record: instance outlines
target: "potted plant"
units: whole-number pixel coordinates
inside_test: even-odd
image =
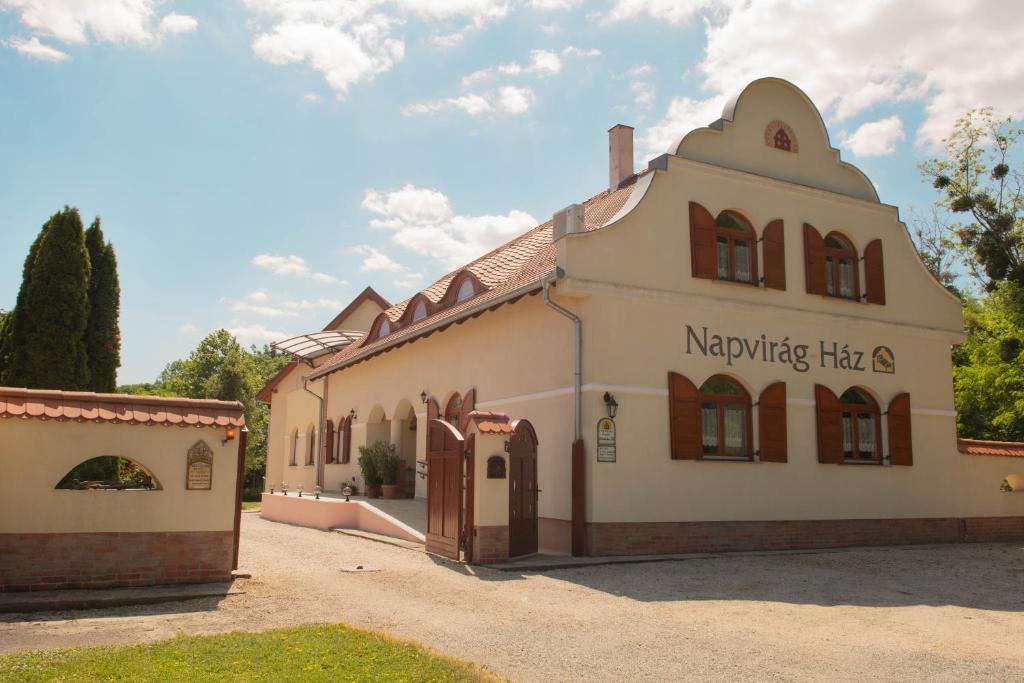
[[[368,498],[377,498],[381,496],[382,475],[379,464],[380,458],[378,454],[382,448],[386,449],[388,445],[382,441],[378,441],[370,445],[359,447],[360,454],[358,461],[365,487],[365,493]]]
[[[377,455],[379,471],[382,481],[383,498],[388,499],[393,499],[397,498],[400,486],[398,481],[399,471],[402,461],[400,457],[397,453],[395,445],[389,443],[385,444],[386,448],[382,448]]]

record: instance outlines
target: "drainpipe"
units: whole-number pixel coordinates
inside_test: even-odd
[[[324,423],[324,397],[316,394],[308,388],[308,376],[304,376],[302,386],[303,390],[316,398],[319,404],[317,433],[317,437],[322,442],[316,446],[316,459],[314,463],[316,470],[316,485],[322,487],[323,485],[320,463],[322,457],[320,445],[322,444]]]
[[[573,322],[574,330],[574,438],[571,451],[571,544],[573,557],[586,555],[585,544],[585,500],[584,469],[585,461],[582,437],[582,384],[581,380],[582,334],[581,320],[577,315],[550,299],[551,280],[546,280],[543,284],[543,299],[546,305]]]

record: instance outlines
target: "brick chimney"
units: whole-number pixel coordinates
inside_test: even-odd
[[[623,124],[617,124],[608,130],[609,138],[609,191],[616,191],[622,182],[633,175],[634,171],[633,146],[633,128]]]

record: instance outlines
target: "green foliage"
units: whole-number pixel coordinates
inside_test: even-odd
[[[252,633],[236,632],[222,635],[181,637],[149,644],[32,651],[0,656],[0,679],[16,681],[154,681],[357,681],[460,682],[495,680],[470,665],[433,654],[418,645],[393,639],[382,634],[336,625],[317,625]]]
[[[120,334],[119,329],[120,291],[116,257],[113,246],[104,239],[98,216],[85,234],[86,244],[89,254],[91,270],[88,292],[90,312],[84,338],[87,354],[90,374],[89,389],[98,392],[115,392],[117,370],[120,365]]]
[[[154,484],[149,474],[134,462],[125,458],[116,456],[98,456],[85,461],[74,467],[57,485],[56,489],[113,488],[136,488],[153,489]]]
[[[954,378],[956,407],[958,412],[958,431],[961,437],[1015,441],[1024,440],[1024,354],[1020,353],[1024,345],[1024,288],[1014,282],[1002,282],[982,301],[971,300],[965,312],[968,340],[954,351]]]
[[[89,371],[83,338],[89,315],[87,292],[90,274],[90,265],[81,219],[76,209],[66,207],[48,220],[30,251],[12,322],[6,353],[3,383],[10,386],[75,390],[88,389]]]
[[[377,441],[367,446],[359,446],[360,455],[358,461],[363,478],[367,486],[379,486],[383,484],[392,485],[396,484],[396,469],[400,460],[395,445],[384,441]]]
[[[1012,125],[1012,118],[996,120],[990,107],[969,111],[957,121],[953,132],[945,141],[944,155],[927,161],[919,166],[922,173],[942,195],[936,204],[945,211],[966,217],[966,221],[953,221],[946,227],[970,271],[986,290],[992,289],[998,281],[1009,280],[1024,286],[1024,174],[1014,168],[1014,146],[1022,133],[1021,129]]]
[[[187,358],[174,361],[168,364],[154,383],[121,386],[118,390],[130,393],[234,401],[241,401],[245,407],[246,424],[249,431],[246,452],[245,488],[250,489],[256,485],[265,468],[269,411],[267,406],[255,400],[255,394],[291,359],[267,347],[244,349],[228,331],[221,329],[206,336]]]

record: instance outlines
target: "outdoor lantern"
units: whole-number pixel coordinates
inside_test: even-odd
[[[347,484],[342,488],[342,493],[345,497],[346,502],[350,502],[350,497],[352,494],[352,487]]]
[[[225,438],[222,439],[222,445],[234,439],[236,435],[236,431],[234,427],[228,428],[225,434]]]
[[[303,486],[302,485],[298,485],[297,488],[298,493],[298,497],[302,497],[303,490]]]
[[[269,492],[272,496],[274,493],[274,487],[271,483]]]
[[[428,397],[427,393],[425,390],[421,392],[420,396],[421,400],[421,403],[426,404]]]
[[[281,484],[281,490],[282,494],[286,496],[288,495],[287,485],[284,481]]]
[[[608,416],[614,419],[617,412],[618,404],[613,395],[608,392],[605,392],[603,398],[604,403],[608,412]]]
[[[354,408],[350,410],[349,417],[352,422],[354,422],[356,418],[356,412]]]
[[[315,497],[315,499],[319,500],[320,496],[321,491],[322,493],[322,488],[320,485],[316,485],[314,489]]]

